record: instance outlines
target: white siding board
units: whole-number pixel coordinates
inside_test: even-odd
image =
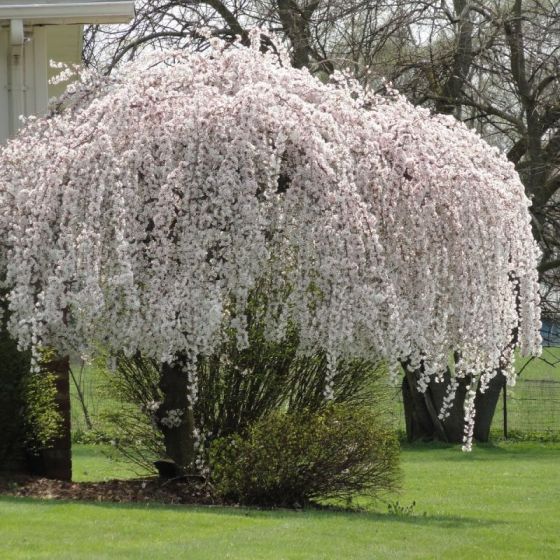
[[[9,43],[9,33],[7,29],[0,29],[0,144],[9,136],[10,124],[9,90],[8,71]]]

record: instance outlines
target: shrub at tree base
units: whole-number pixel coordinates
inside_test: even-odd
[[[373,496],[395,489],[398,482],[398,445],[392,430],[370,409],[333,404],[320,412],[273,413],[253,425],[244,438],[238,435],[216,440],[210,450],[211,479],[217,491],[224,499],[249,505],[288,506],[304,505],[315,500],[329,498],[350,498],[358,493]]]
[[[386,373],[379,360],[369,359],[339,360],[332,384],[332,394],[327,398],[325,394],[325,383],[328,376],[327,354],[318,350],[314,356],[297,356],[298,334],[293,327],[281,342],[268,341],[263,333],[264,325],[254,313],[258,306],[266,307],[266,299],[263,294],[252,294],[249,298],[249,309],[247,313],[248,347],[241,350],[237,348],[236,332],[231,330],[228,337],[212,356],[200,357],[197,362],[197,398],[192,407],[197,431],[198,465],[207,464],[206,451],[213,440],[234,434],[245,433],[250,426],[276,410],[294,413],[305,410],[316,411],[324,407],[327,402],[374,408],[380,413],[387,408],[387,393],[385,384],[380,383]],[[137,355],[129,358],[122,354],[117,358],[115,372],[106,372],[106,389],[112,399],[121,401],[121,405],[106,416],[118,451],[130,460],[144,468],[152,469],[154,459],[166,455],[161,423],[157,421],[157,413],[165,397],[160,387],[160,373],[158,365],[154,360]],[[188,410],[182,409],[182,416],[186,415]]]
[[[56,392],[53,375],[42,369],[37,372],[30,372],[30,352],[18,352],[16,343],[7,333],[2,323],[0,326],[0,471],[12,471],[29,470],[30,466],[29,458],[39,450],[47,446],[59,431],[61,419],[55,404]],[[43,353],[43,358],[48,357],[48,353]]]

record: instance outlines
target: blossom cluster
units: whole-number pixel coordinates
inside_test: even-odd
[[[175,428],[181,425],[183,421],[182,417],[185,411],[180,409],[172,409],[168,410],[166,416],[160,419],[161,424],[170,429]]]
[[[31,121],[0,153],[0,224],[3,247],[1,259],[10,311],[9,328],[23,347],[46,343],[60,349],[87,352],[100,346],[111,352],[141,353],[162,362],[209,353],[219,345],[227,326],[236,329],[240,348],[247,344],[245,304],[256,283],[268,282],[270,294],[266,316],[267,336],[281,338],[288,324],[299,326],[302,353],[321,347],[327,350],[332,371],[338,357],[380,355],[392,366],[407,361],[413,368],[422,363],[421,387],[446,369],[450,352],[460,355],[455,374],[486,382],[496,371],[510,368],[516,347],[526,354],[540,351],[537,270],[538,249],[531,235],[529,204],[513,166],[475,133],[449,117],[435,116],[396,95],[384,97],[366,93],[342,79],[325,85],[304,70],[293,69],[274,53],[261,53],[259,46],[226,48],[216,42],[211,53],[165,52],[125,65],[108,78],[84,72],[64,101],[65,109]],[[332,391],[329,378],[324,393]]]

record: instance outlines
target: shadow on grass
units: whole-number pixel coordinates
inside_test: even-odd
[[[555,443],[500,441],[501,442],[476,443],[471,452],[463,452],[460,445],[439,442],[401,443],[401,450],[416,459],[421,459],[425,453],[427,462],[439,458],[431,452],[441,451],[440,460],[460,462],[509,460],[513,457],[532,461],[549,460],[556,454],[560,459],[560,444]]]
[[[133,503],[123,504],[100,502],[53,500],[45,500],[7,496],[0,496],[0,506],[4,503],[48,510],[60,507],[84,507],[107,510],[113,510],[117,513],[139,511],[164,512],[179,516],[186,514],[201,514],[231,517],[278,519],[284,521],[298,518],[302,522],[323,520],[368,521],[372,523],[399,523],[420,526],[429,526],[446,529],[485,527],[504,524],[500,521],[457,516],[415,514],[409,515],[400,515],[363,510],[348,510],[324,508],[308,508],[300,510],[284,509],[264,509],[244,507],[210,506],[175,505],[148,503],[137,504]]]

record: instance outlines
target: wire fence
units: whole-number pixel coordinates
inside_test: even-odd
[[[514,387],[506,387],[501,396],[497,406],[492,425],[491,432],[494,437],[510,437],[521,436],[528,439],[537,438],[555,437],[560,438],[560,380],[529,380],[519,379]],[[400,387],[391,387],[391,394],[394,404],[391,412],[395,426],[399,431],[404,432],[405,428],[404,414]]]
[[[494,418],[492,428],[494,432],[499,432],[506,437],[516,434],[531,435],[560,434],[560,381],[548,380],[527,380],[519,379],[515,387],[506,387],[498,406]]]
[[[491,431],[493,437],[512,437],[519,436],[527,439],[542,438],[560,439],[560,346],[545,348],[542,358],[524,361],[518,364],[519,379],[514,387],[506,387],[505,394],[501,395],[494,417]],[[76,363],[73,368],[72,399],[72,425],[74,433],[84,433],[89,431],[91,427],[86,410],[96,429],[103,429],[103,423],[100,419],[102,411],[111,410],[116,403],[102,390],[103,379],[96,367]],[[400,433],[405,433],[405,424],[400,385],[389,388],[391,404],[389,408],[393,424]]]

